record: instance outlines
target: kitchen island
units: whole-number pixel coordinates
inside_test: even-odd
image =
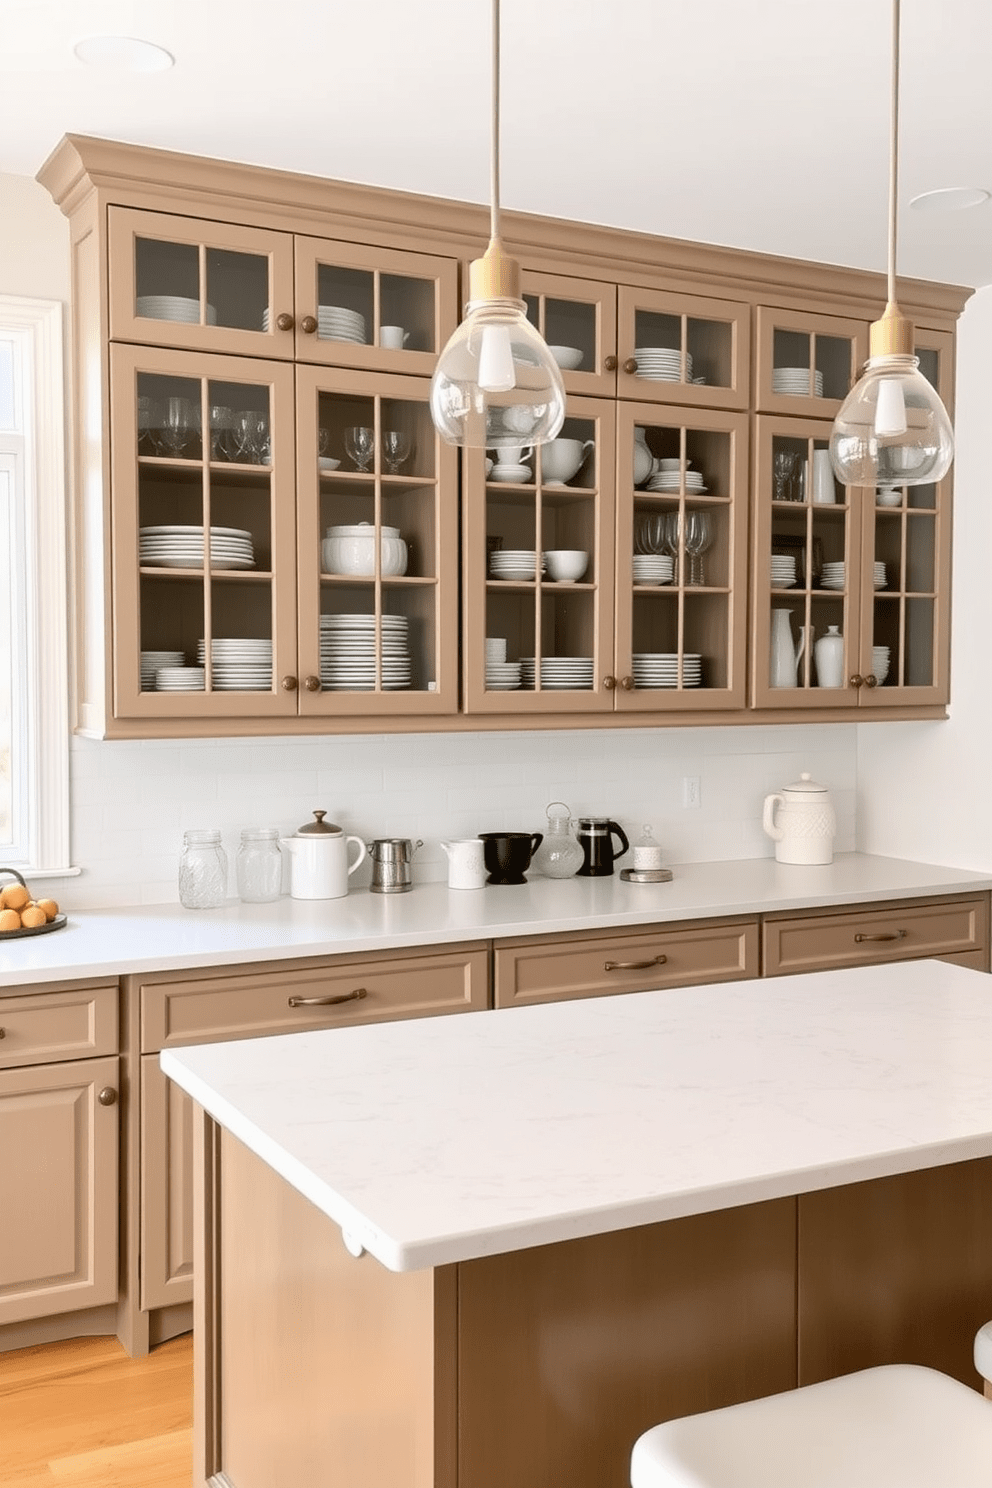
[[[980,973],[931,961],[592,1000],[164,1051],[161,1066],[198,1104],[195,1482],[271,1488],[278,1484],[423,1488],[625,1488],[630,1444],[649,1423],[897,1357],[930,1363],[977,1383],[967,1361],[974,1331],[992,1312],[992,982]]]

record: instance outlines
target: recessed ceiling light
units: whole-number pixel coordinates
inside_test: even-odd
[[[154,43],[131,37],[110,35],[89,37],[75,44],[74,54],[84,64],[95,67],[111,69],[121,72],[141,73],[165,70],[173,66],[175,60],[171,53]]]
[[[922,211],[945,212],[962,210],[982,205],[992,197],[992,192],[983,188],[965,187],[937,189],[923,193],[910,200],[910,207]]]

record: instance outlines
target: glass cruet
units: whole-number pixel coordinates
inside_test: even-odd
[[[547,877],[563,879],[573,876],[584,861],[584,854],[571,829],[572,821],[568,805],[563,802],[551,802],[546,809],[548,827],[534,857],[534,866]]]

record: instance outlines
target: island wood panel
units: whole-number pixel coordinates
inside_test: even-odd
[[[806,1384],[855,1370],[896,1361],[934,1367],[977,1389],[980,1383],[971,1354],[976,1331],[992,1318],[992,1157],[804,1194],[799,1199],[799,1302],[800,1314],[799,1383]]]

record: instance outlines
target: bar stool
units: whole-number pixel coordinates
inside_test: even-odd
[[[651,1428],[634,1444],[631,1460],[631,1488],[826,1488],[989,1488],[992,1483],[992,1404],[975,1391],[938,1371],[911,1365],[891,1365],[869,1369],[742,1404],[673,1420]],[[992,1322],[980,1330],[975,1342],[975,1366],[987,1381],[992,1377]]]

